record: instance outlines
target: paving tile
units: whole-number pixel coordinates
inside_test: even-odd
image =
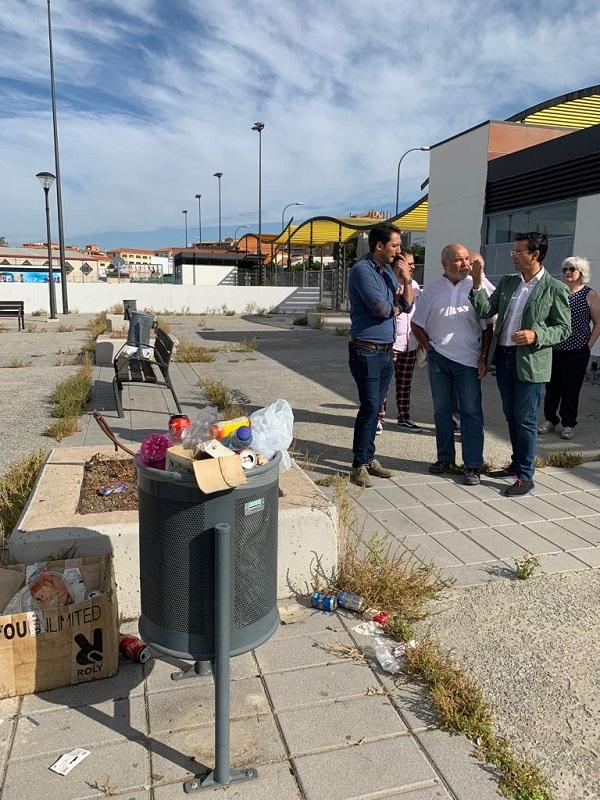
[[[468,536],[484,549],[488,551],[494,558],[502,560],[509,558],[519,557],[526,553],[525,549],[502,534],[504,526],[500,526],[497,530],[493,528],[481,528],[468,531]]]
[[[596,512],[600,511],[600,494],[596,490],[591,492],[586,492],[581,495],[577,493],[570,494],[569,497],[574,497],[580,501],[584,505],[592,509]]]
[[[581,490],[590,491],[600,488],[600,474],[592,470],[583,468],[576,468],[572,469],[564,469],[555,477],[560,480],[568,487],[569,492],[571,487]]]
[[[203,767],[213,769],[215,761],[215,725],[209,724],[182,731],[166,731],[151,737],[149,743],[152,754],[152,780],[154,784],[176,780],[184,780],[201,772]],[[274,719],[270,713],[230,722],[230,753],[232,766],[237,769],[241,769],[286,759],[286,753]]]
[[[435,485],[436,491],[444,496],[449,501],[452,503],[462,503],[475,502],[475,499],[472,494],[465,490],[465,486],[460,486],[453,482],[443,482]]]
[[[452,800],[451,797],[442,785],[428,786],[430,787],[410,791],[399,794],[385,795],[385,800]]]
[[[571,550],[588,547],[589,543],[585,540],[566,530],[557,523],[547,521],[538,523],[528,523],[525,525],[539,535],[545,538],[562,550]]]
[[[572,491],[576,491],[576,488],[574,487],[555,475],[543,472],[536,471],[534,478],[536,494],[541,494],[540,487],[555,493],[566,493]]]
[[[423,534],[424,532],[420,527],[413,522],[401,511],[385,511],[383,512],[375,512],[374,516],[380,525],[384,526],[386,530],[390,532],[395,538],[401,538],[405,536]]]
[[[206,790],[198,796],[202,797],[211,797],[215,795],[219,798],[225,797],[229,800],[302,800],[295,778],[291,773],[290,764],[286,763],[274,764],[261,766],[258,771],[258,778],[246,782],[230,785],[225,790],[219,787],[211,791]],[[177,798],[184,797],[181,783],[155,787],[154,792],[154,800],[173,800]],[[414,800],[409,796],[408,800]]]
[[[394,510],[385,512],[376,512],[372,514],[368,512],[362,512],[356,516],[350,526],[355,532],[360,533],[363,538],[367,540],[376,535],[380,535],[385,533],[385,525],[375,516],[379,514],[394,514]]]
[[[303,608],[299,606],[304,612],[297,622],[292,622],[289,624],[282,624],[273,636],[269,641],[274,642],[293,638],[301,636],[315,635],[329,631],[333,633],[344,630],[342,623],[338,618],[336,614],[321,611],[310,608]]]
[[[155,693],[148,696],[148,708],[151,734],[160,731],[189,728],[211,722],[214,718],[214,685],[204,683],[187,687],[175,692],[171,691]],[[251,678],[234,682],[230,685],[231,718],[240,718],[268,712],[269,706],[260,678]]]
[[[490,767],[475,759],[473,745],[461,736],[448,734],[439,730],[433,730],[417,733],[418,739],[429,755],[453,792],[461,800],[497,800],[498,782]]]
[[[392,480],[400,486],[405,486],[415,484],[421,484],[425,483],[429,485],[436,485],[445,481],[445,476],[434,476],[429,474],[426,469],[426,465],[424,465],[424,470],[421,472],[395,471]]]
[[[495,561],[482,564],[466,565],[455,567],[447,567],[442,570],[442,578],[453,581],[453,585],[460,587],[473,586],[478,585],[502,578],[510,578],[514,577],[514,570],[504,561]]]
[[[406,508],[402,511],[408,518],[422,529],[426,533],[431,534],[454,530],[453,526],[448,523],[428,508],[424,507],[414,507],[410,508]]]
[[[374,695],[341,700],[321,706],[319,710],[319,722],[315,725],[315,707],[300,708],[279,712],[278,717],[285,739],[292,756],[296,756],[328,749],[354,745],[360,740],[373,740],[404,733],[408,730],[387,697]]]
[[[577,558],[569,553],[562,552],[546,554],[540,556],[540,572],[548,574],[571,571],[586,569],[584,564]]]
[[[345,800],[350,797],[357,797],[405,788],[422,788],[417,785],[429,781],[434,782],[435,774],[411,738],[403,736],[395,739],[389,739],[334,751],[299,757],[293,760],[299,779],[307,800]]]
[[[464,533],[459,531],[435,535],[431,537],[459,559],[463,564],[471,564],[489,561],[493,561],[494,557],[487,551],[482,548]]]
[[[600,526],[591,525],[592,517],[586,517],[584,518],[573,518],[564,520],[560,520],[559,525],[570,532],[592,544],[600,544]],[[600,524],[600,517],[596,519]]]
[[[427,506],[433,506],[448,502],[447,499],[444,495],[437,491],[437,486],[431,486],[424,483],[420,484],[415,484],[406,487],[406,491],[410,494],[420,503]]]
[[[500,529],[502,534],[513,541],[527,552],[535,555],[539,555],[544,553],[557,552],[558,548],[547,540],[537,534],[529,528],[522,525],[515,525],[513,526],[504,526]]]
[[[548,503],[560,510],[563,518],[568,516],[577,517],[584,517],[593,515],[598,511],[588,504],[584,504],[584,500],[592,496],[582,492],[572,493],[572,494],[556,496],[546,498]]]
[[[365,696],[368,690],[378,684],[372,670],[364,663],[338,659],[335,664],[288,672],[265,675],[265,681],[275,712],[303,706],[316,706],[328,701],[355,696]]]
[[[507,484],[503,482],[485,478],[485,476],[482,476],[482,482],[477,486],[466,486],[462,483],[461,485],[466,494],[470,496],[473,501],[484,501],[498,497]]]
[[[290,640],[276,640],[268,642],[255,651],[259,665],[263,673],[267,673],[290,669],[330,663],[334,663],[339,659],[332,653],[327,651],[326,646],[341,643],[347,645],[353,644],[344,630],[340,630],[320,633],[318,635],[294,638]]]
[[[376,489],[372,488],[358,496],[357,500],[362,508],[369,512],[385,510],[394,508],[393,504],[380,493]]]
[[[421,484],[415,484],[402,488],[395,486],[382,489],[381,493],[384,498],[389,501],[392,507],[399,509],[421,505],[420,501],[415,496],[410,490],[419,487]]]
[[[538,514],[530,510],[525,506],[519,503],[514,502],[512,498],[498,498],[494,500],[487,501],[487,504],[498,511],[505,516],[515,522],[521,523],[539,521],[543,518]]]
[[[143,696],[92,706],[32,713],[27,715],[37,721],[37,725],[33,723],[25,716],[21,716],[18,721],[11,754],[11,760],[50,752],[60,748],[63,753],[77,746],[88,748],[123,737],[132,738],[142,738],[146,732],[146,721]]]
[[[478,503],[461,504],[461,506],[466,507],[469,513],[481,520],[484,525],[497,527],[508,524],[513,524],[513,520],[508,517],[503,513],[490,505],[486,502],[476,502]]]
[[[212,685],[213,681],[212,673],[206,676],[199,675],[182,680],[175,680],[171,678],[172,673],[188,669],[194,662],[185,661],[160,654],[160,656],[150,660],[144,665],[147,685],[147,692],[151,694],[159,691],[180,690],[204,683]],[[258,669],[251,653],[230,658],[231,681],[241,680],[257,676]]]
[[[143,790],[148,778],[146,767],[147,756],[142,742],[134,741],[122,741],[117,743],[91,748],[91,754],[72,771],[67,778],[52,772],[48,768],[64,751],[59,749],[45,755],[19,760],[10,759],[2,794],[3,800],[22,800],[43,795],[44,800],[81,800],[104,795],[100,787],[108,781],[111,789],[119,794],[136,790]]]
[[[596,568],[600,567],[600,550],[599,546],[594,548],[584,549],[578,550],[572,554],[578,559],[591,568]]]
[[[518,498],[513,498],[511,502],[520,505],[539,516],[542,520],[555,520],[572,516],[563,510],[558,503],[554,504],[550,502],[554,497],[559,501],[566,496],[561,495],[557,495],[538,497],[531,495]]]
[[[380,677],[389,694],[390,698],[402,717],[408,728],[413,731],[438,726],[440,722],[439,717],[432,703],[426,690],[421,686],[408,680],[404,683],[399,680],[402,676],[394,676],[386,673]]]
[[[485,523],[471,513],[468,506],[476,504],[468,503],[460,505],[451,502],[451,504],[439,505],[435,507],[435,513],[437,514],[458,530],[467,530],[477,528],[485,527]]]
[[[403,540],[403,544],[424,564],[428,564],[432,562],[441,567],[460,565],[461,561],[441,545],[432,536],[410,536]]]

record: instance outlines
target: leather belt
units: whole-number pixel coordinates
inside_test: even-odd
[[[364,340],[351,338],[350,340],[351,344],[352,344],[368,348],[369,349],[387,352],[391,351],[393,346],[392,343],[388,344],[380,344]]]

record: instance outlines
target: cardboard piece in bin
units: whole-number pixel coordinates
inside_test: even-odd
[[[242,485],[248,481],[237,454],[217,442],[218,447],[211,447],[212,452],[199,453],[197,459],[193,458],[192,451],[184,449],[181,445],[176,445],[168,449],[166,460],[166,470],[181,472],[193,471],[198,487],[205,495]],[[221,449],[227,452],[220,456]]]

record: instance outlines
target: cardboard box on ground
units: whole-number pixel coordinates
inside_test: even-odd
[[[32,693],[113,676],[118,670],[119,622],[112,554],[48,562],[47,570],[62,574],[66,568],[79,568],[87,591],[97,590],[100,595],[84,601],[51,609],[24,612],[0,616],[0,698]],[[0,569],[0,609],[4,609],[15,594],[25,585],[26,565],[11,565]]]

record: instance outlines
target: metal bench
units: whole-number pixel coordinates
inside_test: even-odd
[[[24,301],[0,301],[0,317],[16,317],[18,320],[18,329],[23,331],[25,327],[24,316]]]
[[[144,344],[131,353],[131,345],[125,344],[116,355],[113,362],[115,373],[113,380],[113,388],[118,417],[124,417],[122,402],[122,388],[125,383],[143,384],[147,386],[163,386],[169,389],[172,395],[180,415],[182,410],[171,381],[169,374],[169,366],[175,347],[176,342],[172,337],[159,328],[156,334],[154,346]],[[152,357],[141,356],[140,353],[145,353],[152,350]]]

